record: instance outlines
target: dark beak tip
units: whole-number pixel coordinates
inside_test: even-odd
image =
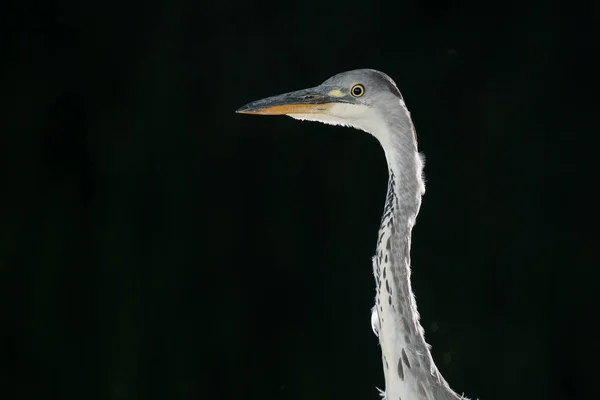
[[[245,104],[237,109],[235,113],[241,114],[250,113],[254,112],[260,109],[260,104],[256,104],[259,102],[251,102],[246,104]]]

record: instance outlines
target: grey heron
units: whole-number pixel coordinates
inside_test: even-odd
[[[236,111],[244,114],[287,115],[296,119],[316,121],[328,124],[349,126],[368,132],[379,141],[384,151],[388,166],[389,176],[386,200],[378,236],[375,255],[372,260],[376,287],[375,305],[372,309],[371,322],[374,333],[378,336],[381,349],[385,380],[385,391],[380,392],[387,400],[434,400],[465,399],[451,389],[436,367],[431,355],[430,346],[426,343],[410,281],[411,269],[410,257],[411,235],[425,189],[423,175],[423,157],[418,151],[416,133],[408,110],[401,94],[393,80],[382,72],[370,69],[360,69],[337,74],[315,87],[296,91],[252,102]]]

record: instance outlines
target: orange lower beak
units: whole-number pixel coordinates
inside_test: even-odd
[[[316,88],[305,89],[267,98],[252,102],[240,108],[235,112],[244,114],[275,115],[310,114],[325,114],[332,108],[334,104],[339,103],[341,99],[331,97],[323,88],[315,87]]]
[[[301,114],[320,114],[327,113],[335,103],[325,103],[323,104],[286,104],[267,106],[263,108],[247,109],[241,109],[236,112],[246,114],[271,115],[278,115]]]

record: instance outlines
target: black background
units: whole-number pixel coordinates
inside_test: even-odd
[[[439,368],[455,390],[478,399],[598,399],[597,224],[594,217],[598,136],[595,57],[600,9],[597,3],[542,1],[502,3],[325,1],[321,2],[141,1],[51,2],[17,1],[2,13],[2,73],[0,281],[0,399],[378,399],[375,387],[384,387],[379,348],[369,323],[374,294],[371,264],[387,181],[385,161],[377,141],[363,132],[278,117],[251,117],[233,113],[248,101],[314,85],[339,72],[357,68],[376,68],[389,74],[401,89],[417,128],[420,150],[426,154],[427,191],[413,236],[413,284],[427,337]]]

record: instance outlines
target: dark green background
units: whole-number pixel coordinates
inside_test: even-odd
[[[386,187],[385,158],[376,140],[363,132],[278,117],[253,117],[233,114],[239,106],[256,99],[317,84],[337,72],[364,67],[380,69],[396,80],[415,121],[421,150],[426,154],[427,190],[413,238],[413,286],[434,358],[453,389],[478,399],[599,399],[597,222],[594,218],[598,135],[596,74],[599,4],[546,1],[499,3],[322,1],[318,2],[144,1],[48,2],[25,0],[2,12],[2,73],[0,281],[0,399],[270,399],[303,400],[379,399],[374,386],[383,387],[380,351],[369,323],[374,294],[371,263]]]

